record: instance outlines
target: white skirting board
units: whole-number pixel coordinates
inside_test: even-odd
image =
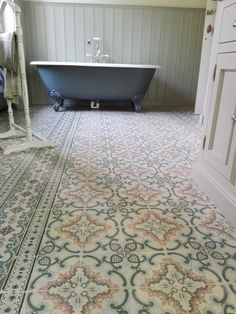
[[[211,176],[210,176],[198,163],[193,165],[193,170],[192,174],[195,181],[217,207],[220,213],[223,214],[236,228],[236,198],[235,198],[221,185]]]

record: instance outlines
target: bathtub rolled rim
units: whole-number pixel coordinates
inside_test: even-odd
[[[32,61],[31,60],[30,65],[39,66],[69,66],[88,67],[101,67],[120,68],[138,68],[155,69],[159,69],[162,67],[159,65],[137,64],[132,64],[112,63],[101,63],[81,62],[70,62],[50,61]]]

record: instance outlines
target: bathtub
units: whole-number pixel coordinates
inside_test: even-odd
[[[59,108],[62,107],[65,99],[76,99],[87,100],[91,102],[98,102],[104,100],[130,100],[137,112],[141,111],[140,101],[143,99],[155,72],[161,66],[155,65],[145,65],[123,64],[101,63],[62,62],[55,62],[33,61],[30,64],[36,67],[43,82],[50,95],[54,100],[54,110],[59,112]]]

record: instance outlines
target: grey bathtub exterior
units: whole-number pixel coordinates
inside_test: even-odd
[[[130,100],[137,112],[141,111],[140,101],[144,98],[148,88],[156,69],[161,67],[154,65],[140,65],[126,64],[94,63],[64,62],[46,62],[34,61],[30,64],[37,67],[40,76],[50,95],[55,100],[54,108],[57,112],[62,105],[65,99],[77,99],[93,101],[112,100]]]

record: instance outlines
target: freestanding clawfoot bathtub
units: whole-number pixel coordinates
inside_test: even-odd
[[[62,105],[65,99],[75,99],[88,100],[92,102],[97,102],[101,100],[130,100],[137,112],[141,111],[140,101],[143,99],[155,72],[155,70],[161,66],[153,65],[116,64],[108,63],[91,63],[69,62],[54,62],[34,61],[30,64],[37,67],[40,76],[50,95],[55,100],[54,108],[57,112]]]

